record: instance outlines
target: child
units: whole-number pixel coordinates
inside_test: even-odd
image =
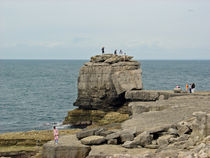
[[[54,127],[54,131],[53,129],[54,135],[55,144],[58,144],[58,136],[59,134],[57,129],[55,125]]]

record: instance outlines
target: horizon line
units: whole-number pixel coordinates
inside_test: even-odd
[[[76,59],[78,58],[74,59],[68,59],[70,58],[66,59],[61,58],[63,59],[44,59],[40,58],[40,59],[39,58],[35,59],[27,58],[26,59],[22,58],[18,59],[13,58],[9,59],[11,58],[6,59],[8,58],[4,59],[0,59],[1,60],[89,60],[91,59]],[[210,59],[133,59],[136,60],[168,60],[172,61],[181,60],[189,61],[196,60],[210,60]]]

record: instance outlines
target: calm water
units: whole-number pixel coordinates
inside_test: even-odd
[[[61,123],[69,110],[74,109],[72,105],[77,96],[77,87],[76,87],[79,68],[87,61],[81,60],[54,61],[52,60],[0,60],[0,133],[15,131],[21,131],[45,129],[51,129],[52,125],[56,124],[59,128],[67,128],[69,127],[62,126]],[[141,65],[143,72],[143,79],[144,89],[161,89],[170,90],[174,88],[177,83],[179,85],[184,88],[186,83],[196,82],[196,90],[210,90],[210,61],[141,61]]]

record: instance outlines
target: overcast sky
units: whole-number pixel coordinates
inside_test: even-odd
[[[135,56],[135,59],[210,59],[210,0],[108,0],[0,0],[0,59],[87,59],[91,56],[101,53],[101,47],[104,46],[106,53],[113,53],[115,49],[121,49],[129,55]]]

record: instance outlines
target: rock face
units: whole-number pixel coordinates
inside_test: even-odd
[[[77,158],[85,158],[88,154],[91,149],[90,147],[82,144],[77,139],[75,135],[67,135],[69,136],[64,136],[60,138],[59,142],[56,146],[54,143],[54,141],[51,141],[44,145],[43,148],[42,158]]]
[[[74,105],[80,108],[85,109],[94,109],[106,111],[115,110],[124,104],[125,100],[124,96],[126,91],[134,89],[141,89],[143,88],[141,76],[142,71],[141,71],[139,62],[130,60],[133,57],[125,56],[121,56],[109,54],[104,55],[99,55],[92,57],[90,61],[82,66],[79,73],[78,84],[78,97]]]

